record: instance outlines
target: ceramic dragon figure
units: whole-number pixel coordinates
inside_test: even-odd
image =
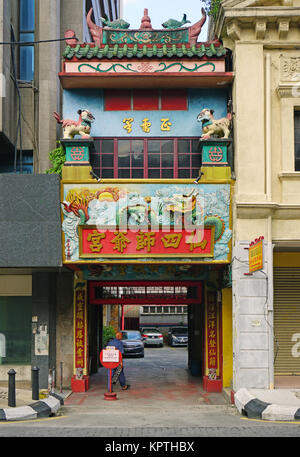
[[[127,29],[130,27],[130,23],[129,23],[122,19],[118,19],[113,21],[109,21],[107,15],[103,15],[105,16],[100,18],[103,23],[105,27],[116,29]]]
[[[174,29],[179,28],[184,25],[188,23],[191,23],[191,21],[187,20],[187,16],[185,13],[183,16],[183,19],[180,21],[174,19],[170,19],[163,23],[162,26],[167,29]]]

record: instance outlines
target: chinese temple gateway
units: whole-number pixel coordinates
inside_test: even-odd
[[[189,329],[188,364],[191,373],[201,374],[204,388],[209,391],[220,391],[229,384],[232,373],[230,270],[232,227],[231,203],[232,197],[231,84],[233,78],[226,50],[219,41],[197,42],[206,17],[204,10],[197,23],[191,24],[184,18],[181,22],[171,19],[165,22],[160,30],[153,29],[148,13],[145,9],[140,28],[133,31],[125,20],[114,21],[102,28],[94,24],[92,9],[87,18],[92,43],[79,43],[73,30],[66,31],[67,43],[59,76],[63,90],[63,115],[55,114],[57,122],[62,125],[62,142],[67,159],[63,167],[61,191],[63,254],[64,266],[74,271],[74,361],[71,385],[74,391],[88,390],[90,373],[97,371],[97,362],[101,348],[99,330],[109,313],[111,323],[117,328],[124,325],[123,305],[188,305],[188,325]]]

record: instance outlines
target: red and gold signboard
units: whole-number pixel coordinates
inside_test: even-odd
[[[85,368],[85,356],[86,334],[86,322],[85,289],[76,289],[75,292],[75,338],[75,370],[81,369],[84,370]]]
[[[76,282],[75,281],[74,300],[74,373],[72,381],[72,391],[83,391],[87,390],[87,318],[87,290],[85,281]]]
[[[203,380],[203,386],[205,390],[212,392],[217,392],[222,390],[222,382],[220,374],[220,355],[221,351],[220,346],[220,319],[216,293],[208,291],[206,301],[206,340],[205,363],[205,376]]]
[[[262,236],[254,240],[249,246],[249,271],[250,273],[263,269],[263,243],[264,237]]]
[[[208,293],[207,298],[208,298],[207,307],[206,317],[207,335],[207,362],[208,376],[212,378],[217,373],[218,365],[218,309],[217,304],[215,298],[215,294]]]
[[[114,257],[143,257],[147,256],[152,257],[213,257],[214,253],[214,227],[206,227],[202,230],[191,232],[184,229],[176,231],[175,229],[152,231],[124,230],[101,228],[85,225],[87,226],[79,226],[79,232],[80,244],[79,255],[81,258]]]

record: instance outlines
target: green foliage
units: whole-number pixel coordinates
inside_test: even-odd
[[[103,326],[103,332],[102,337],[103,347],[105,347],[110,339],[115,337],[115,331],[113,327],[111,326]]]
[[[216,21],[222,0],[203,0],[204,6],[205,9],[208,15],[212,17],[214,21]]]
[[[62,171],[62,167],[65,162],[66,158],[65,152],[60,142],[58,142],[58,146],[49,153],[49,157],[51,164],[52,162],[52,166],[50,169],[46,170],[46,174],[59,174],[61,177]]]
[[[210,11],[209,10],[209,15],[213,17],[213,18],[215,22],[219,11],[220,5],[222,0],[211,0]]]

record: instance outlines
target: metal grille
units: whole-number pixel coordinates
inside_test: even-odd
[[[274,320],[275,348],[275,375],[300,375],[300,268],[282,268],[276,267],[274,270]]]

